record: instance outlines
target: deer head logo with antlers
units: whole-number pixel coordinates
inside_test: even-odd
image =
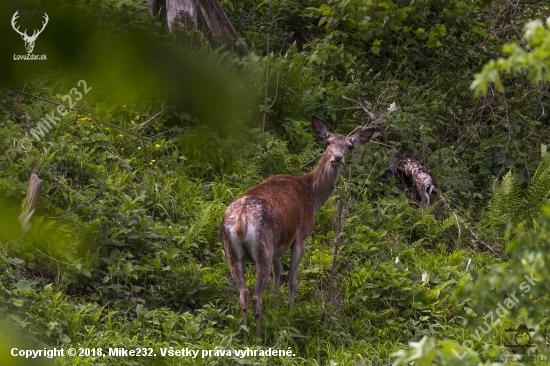
[[[43,31],[47,24],[49,19],[47,14],[44,12],[44,20],[42,27],[42,29],[38,30],[34,30],[32,36],[27,36],[26,30],[23,32],[19,31],[19,27],[15,25],[18,17],[18,11],[16,11],[12,18],[11,23],[14,30],[21,35],[25,43],[25,47],[28,53],[31,54],[34,48],[35,42],[39,34]]]

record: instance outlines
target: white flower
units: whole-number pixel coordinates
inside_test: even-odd
[[[429,279],[429,276],[427,272],[423,272],[422,274],[422,278],[421,281],[427,283]]]
[[[399,259],[396,255],[395,263],[398,264],[399,263]]]
[[[390,112],[392,112],[396,110],[396,103],[394,102],[390,104],[390,106],[387,110]]]

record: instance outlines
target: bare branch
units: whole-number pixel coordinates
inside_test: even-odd
[[[149,123],[153,121],[159,117],[165,110],[166,112],[167,107],[163,107],[162,110],[157,113],[146,121],[142,123],[133,129],[132,130],[146,126]]]
[[[342,99],[353,102],[353,103],[357,104],[357,107],[354,108],[359,109],[361,110],[368,115],[373,119],[376,120],[376,116],[369,110],[364,106],[360,100],[355,100],[345,96],[342,94],[340,95]]]

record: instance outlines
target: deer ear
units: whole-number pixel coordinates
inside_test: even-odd
[[[360,132],[349,137],[351,142],[355,145],[360,145],[364,144],[370,140],[375,132],[376,132],[375,129],[367,129]]]
[[[326,126],[324,124],[318,117],[314,116],[312,116],[312,126],[313,130],[316,135],[317,136],[326,140],[331,134],[328,130]]]

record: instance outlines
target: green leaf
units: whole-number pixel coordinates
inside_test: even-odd
[[[438,40],[431,36],[430,36],[427,42],[426,43],[429,48],[439,47],[442,44]]]
[[[363,32],[362,36],[362,40],[366,41],[370,40],[373,36],[373,34],[372,30],[367,31]]]
[[[25,304],[23,300],[19,299],[16,299],[12,301],[12,303],[14,306],[21,307],[25,305],[23,304]]]
[[[25,261],[19,258],[15,258],[9,257],[6,260],[6,262],[17,265],[20,265],[25,264]]]
[[[386,10],[389,10],[390,6],[387,2],[383,1],[385,2],[381,2],[377,5],[380,7],[382,7]]]
[[[17,289],[24,291],[32,291],[32,288],[30,282],[26,280],[22,280],[18,282],[17,283],[16,285]]]
[[[62,343],[66,344],[71,343],[71,338],[64,334],[61,334],[59,337],[59,341]]]
[[[231,1],[227,0],[223,0],[221,1],[222,5],[228,6],[227,7],[232,11],[234,11],[234,6]]]
[[[479,174],[488,174],[490,172],[489,169],[488,170],[485,166],[481,166],[479,169]]]

